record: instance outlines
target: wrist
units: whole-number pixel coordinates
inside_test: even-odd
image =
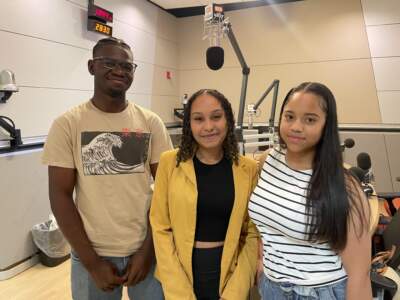
[[[155,257],[154,251],[153,251],[146,249],[138,249],[134,254],[134,256],[141,256],[142,258],[143,259],[147,261],[152,261],[156,258]]]
[[[101,257],[99,256],[93,250],[93,253],[88,253],[79,257],[80,260],[86,269],[90,272],[92,272],[101,261]]]
[[[154,245],[148,241],[145,241],[142,245],[136,252],[146,256],[147,257],[155,257]]]

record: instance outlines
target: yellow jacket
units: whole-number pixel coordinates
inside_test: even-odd
[[[193,290],[192,259],[196,222],[197,196],[196,178],[192,159],[182,162],[176,168],[176,159],[177,149],[163,153],[158,166],[150,214],[157,264],[156,276],[161,282],[166,300],[196,300]],[[247,211],[249,197],[257,182],[257,162],[245,157],[240,157],[238,165],[232,164],[235,189],[235,199],[227,231],[221,262],[221,272],[219,289],[221,298],[228,300],[244,300],[248,297],[250,288],[253,286],[256,272],[258,233],[254,224],[250,222]]]

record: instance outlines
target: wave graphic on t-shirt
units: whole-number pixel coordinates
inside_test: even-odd
[[[119,174],[131,173],[135,168],[142,167],[142,163],[134,165],[128,165],[117,160],[114,155],[112,149],[115,147],[120,148],[124,145],[120,136],[110,133],[102,133],[97,136],[88,144],[82,147],[82,157],[84,173],[86,175],[96,175]]]

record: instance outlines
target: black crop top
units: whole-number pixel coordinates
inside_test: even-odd
[[[193,159],[197,185],[198,194],[197,205],[197,214],[195,238],[196,241],[207,241],[211,242],[218,241],[224,241],[229,222],[230,217],[234,202],[234,184],[232,168],[232,163],[224,157],[221,161],[216,164],[212,165],[205,164],[199,161],[196,156]]]

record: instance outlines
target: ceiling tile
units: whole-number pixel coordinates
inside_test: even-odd
[[[211,1],[209,0],[173,0],[175,1],[167,0],[152,0],[150,1],[154,3],[165,9],[182,8],[188,7],[192,7],[208,5]],[[215,0],[211,2],[213,2],[217,4],[232,3],[236,3],[246,1],[255,1],[253,0]]]

